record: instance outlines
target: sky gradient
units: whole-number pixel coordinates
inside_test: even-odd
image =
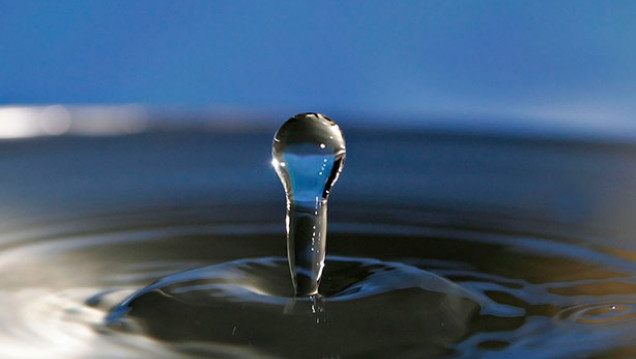
[[[239,1],[10,1],[0,1],[0,104],[118,104],[137,103],[156,107],[280,109],[293,112],[318,111],[396,116],[422,122],[431,117],[468,118],[506,118],[509,123],[544,123],[550,126],[622,127],[636,133],[636,18],[636,1],[373,1],[278,2],[274,3]]]

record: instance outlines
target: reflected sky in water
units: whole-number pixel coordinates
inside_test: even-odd
[[[286,113],[321,111],[332,114],[376,113],[376,121],[400,125],[456,122],[463,126],[517,126],[522,123],[557,128],[582,127],[591,132],[609,127],[636,133],[636,125],[630,120],[636,108],[636,3],[632,1],[575,1],[541,2],[503,1],[467,2],[430,1],[385,3],[380,1],[324,2],[318,4],[186,1],[84,2],[7,1],[0,4],[0,104],[138,104],[176,108],[272,109]]]

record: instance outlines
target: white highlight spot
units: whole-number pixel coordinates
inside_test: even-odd
[[[60,135],[65,133],[71,128],[71,115],[68,109],[60,105],[55,105],[44,108],[41,112],[39,118],[39,124],[43,133],[49,135]]]

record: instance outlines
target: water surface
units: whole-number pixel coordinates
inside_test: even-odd
[[[401,332],[395,338],[381,339],[403,308],[417,307],[405,297],[369,296],[369,301],[355,305],[386,316],[363,332],[334,338],[326,328],[345,317],[336,302],[325,301],[322,311],[312,311],[318,303],[300,301],[297,312],[265,311],[261,323],[237,316],[237,330],[229,326],[226,340],[219,340],[215,321],[193,301],[176,303],[167,296],[138,307],[147,310],[120,328],[109,326],[105,318],[123,299],[157,280],[204,267],[249,258],[271,258],[272,263],[285,256],[284,205],[279,183],[269,164],[270,133],[193,133],[188,131],[102,138],[62,137],[4,142],[0,144],[0,301],[6,309],[0,316],[0,341],[3,355],[13,358],[194,357],[419,358],[423,357],[480,358],[530,357],[535,358],[633,358],[633,330],[636,318],[634,233],[636,149],[625,145],[454,135],[348,133],[348,168],[331,195],[328,255],[339,257],[327,260],[324,279],[344,278],[354,270],[338,271],[337,259],[354,257],[408,265],[449,281],[471,294],[472,306],[422,307],[422,320],[409,323],[418,335]],[[299,330],[293,341],[323,343],[299,350],[275,320],[291,321]],[[276,266],[247,268],[248,273],[278,273]],[[262,340],[260,332],[276,329],[280,340]],[[160,308],[174,308],[178,316],[157,316]],[[187,312],[194,307],[201,315],[202,323]],[[354,317],[347,325],[361,327]]]

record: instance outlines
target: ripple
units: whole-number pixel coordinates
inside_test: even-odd
[[[211,342],[259,348],[263,353],[288,357],[306,356],[311,353],[310,357],[348,356],[360,351],[379,351],[408,346],[412,352],[425,356],[440,355],[467,333],[472,319],[486,303],[481,301],[481,297],[439,276],[407,265],[370,259],[331,257],[327,261],[320,295],[301,298],[293,297],[287,260],[283,258],[261,258],[235,261],[189,271],[166,277],[132,295],[110,313],[107,319],[108,326],[116,330],[134,333],[144,333],[165,341]],[[289,346],[289,338],[294,338],[294,346]]]
[[[570,320],[578,323],[593,324],[606,323],[636,319],[636,303],[608,303],[606,304],[601,304],[581,305],[568,308],[559,313],[558,317],[563,320]]]
[[[116,337],[100,335],[94,328],[101,326],[103,319],[103,311],[83,305],[83,298],[95,292],[96,288],[91,287],[56,291],[39,288],[24,289],[16,292],[0,292],[0,302],[5,309],[0,316],[0,321],[4,324],[0,329],[0,339],[3,356],[10,358],[40,358],[44,357],[57,358],[99,358],[101,353],[108,353],[108,357],[144,358],[150,355],[157,358],[180,357],[167,355],[165,347],[160,343],[150,338],[135,338],[120,336]]]
[[[328,356],[345,358],[365,354],[390,358],[397,352],[408,352],[422,358],[443,355],[471,358],[487,352],[540,357],[545,353],[575,355],[628,345],[636,313],[633,286],[636,281],[633,262],[613,255],[621,251],[573,238],[564,241],[539,232],[518,234],[508,229],[505,233],[460,225],[418,225],[416,208],[407,221],[388,224],[363,222],[335,223],[329,238],[329,259],[319,297],[293,300],[284,254],[284,228],[273,219],[269,207],[253,207],[253,213],[241,220],[231,218],[239,209],[186,206],[95,214],[42,222],[38,225],[17,227],[0,235],[0,304],[9,309],[0,315],[0,346],[13,357],[38,358],[50,353],[54,357],[204,357],[208,356],[250,358],[303,356],[272,344],[289,337],[332,343],[324,349],[308,342],[305,347]],[[132,305],[118,315],[132,320],[104,324],[106,314],[130,296]],[[358,333],[384,333],[384,337],[370,335],[361,340]],[[385,218],[380,212],[359,218]],[[132,295],[147,286],[146,296]],[[233,297],[230,307],[219,304]],[[570,344],[567,354],[560,343]],[[436,219],[445,216],[438,210]]]

